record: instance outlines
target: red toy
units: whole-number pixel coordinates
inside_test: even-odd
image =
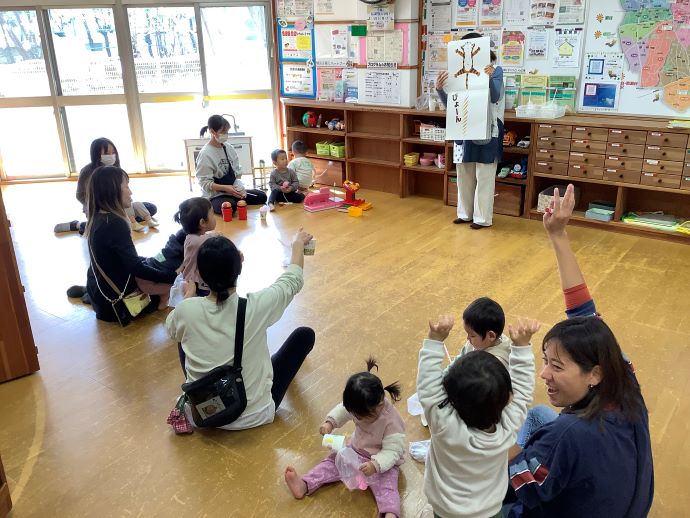
[[[352,182],[348,180],[343,183],[343,187],[345,190],[345,199],[344,204],[352,206],[358,206],[366,202],[363,200],[356,200],[356,193],[360,188],[359,183]]]
[[[316,127],[318,119],[316,114],[312,111],[307,111],[309,112],[305,112],[302,118],[303,125],[306,127]]]

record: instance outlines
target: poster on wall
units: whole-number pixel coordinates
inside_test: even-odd
[[[474,28],[477,24],[477,5],[476,1],[470,3],[468,0],[453,0],[455,8],[454,11],[454,26],[457,28]]]
[[[557,0],[530,0],[530,25],[553,27],[555,19],[556,3]]]
[[[395,21],[394,16],[394,4],[386,4],[377,6],[367,5],[367,31],[384,31],[393,30]]]
[[[589,82],[585,81],[582,90],[582,106],[586,111],[603,112],[612,112],[617,110],[619,99],[619,92],[620,82],[613,83],[609,82]]]
[[[530,0],[503,0],[503,25],[508,27],[513,26],[525,26],[529,24]]]
[[[623,75],[623,64],[624,62],[622,53],[599,52],[589,52],[585,54],[583,70],[583,79],[593,81],[622,81]]]
[[[428,22],[428,30],[432,32],[446,32],[451,30],[452,26],[452,4],[451,0],[431,0],[429,7]]]
[[[276,7],[276,11],[277,17],[281,19],[294,18],[310,18],[313,14],[313,0],[277,0]]]
[[[334,0],[315,0],[315,14],[335,14],[334,5]]]
[[[342,72],[343,68],[317,68],[317,100],[335,102],[344,102],[344,93]]]
[[[533,28],[528,30],[527,37],[527,58],[531,60],[547,60],[548,54],[549,32],[544,28]]]
[[[446,140],[484,139],[489,135],[488,118],[489,102],[489,76],[484,72],[484,68],[490,63],[490,38],[483,37],[469,40],[451,41],[448,46],[448,78],[446,89],[448,96],[446,119]]]
[[[524,62],[525,34],[521,31],[513,30],[504,30],[502,34],[502,39],[500,53],[500,60],[502,65],[506,71],[513,72],[523,68]]]
[[[558,25],[581,25],[585,23],[585,0],[558,0],[558,6],[555,24]]]
[[[552,63],[555,68],[579,68],[580,64],[580,56],[583,40],[583,32],[582,28],[555,28],[552,48]]]
[[[481,2],[479,12],[479,25],[482,26],[501,27],[503,23],[503,4],[502,0],[493,0],[488,3],[483,1]]]
[[[301,30],[297,30],[294,24],[287,24],[287,26],[279,28],[278,35],[278,41],[280,53],[279,58],[282,61],[306,61],[313,60],[314,51],[313,40],[313,31],[309,28],[305,28]]]
[[[366,49],[367,63],[381,63],[400,64],[403,60],[403,32],[400,30],[376,32],[367,35],[366,40]]]
[[[306,63],[280,63],[281,83],[281,96],[313,98],[315,96],[316,84],[316,79],[314,73],[314,67]]]
[[[401,76],[401,72],[397,70],[372,70],[366,69],[365,76],[363,102],[375,104],[388,104],[395,105],[400,104]]]
[[[358,70],[355,68],[347,68],[342,71],[342,79],[344,84],[345,100],[346,103],[357,103],[359,98],[358,91]]]

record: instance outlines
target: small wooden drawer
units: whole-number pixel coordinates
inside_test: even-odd
[[[542,148],[537,148],[535,155],[536,160],[545,160],[550,161],[563,162],[567,163],[569,160],[569,152],[564,150],[553,150]]]
[[[569,148],[573,151],[577,151],[595,153],[606,153],[606,141],[582,140],[572,140]]]
[[[630,144],[615,142],[608,142],[607,145],[607,153],[614,155],[623,156],[627,156],[639,158],[643,158],[644,156],[645,146],[643,145]]]
[[[583,153],[575,152],[571,151],[569,155],[569,161],[572,165],[574,163],[581,164],[585,164],[590,166],[599,167],[603,167],[604,165],[605,155],[596,154],[590,153]]]
[[[565,138],[570,138],[572,131],[572,126],[545,124],[538,124],[538,137],[547,136]]]
[[[684,165],[683,170],[683,174],[688,175],[690,175],[690,162],[685,162]]]
[[[641,172],[640,184],[644,185],[669,188],[679,188],[680,186],[681,176],[648,172]]]
[[[603,178],[605,181],[638,184],[640,183],[640,171],[634,171],[622,169],[614,168],[604,168],[603,173]]]
[[[521,216],[523,211],[523,186],[499,183],[497,182],[495,187],[494,208],[495,213],[513,216]]]
[[[581,127],[575,126],[572,130],[572,139],[581,139],[598,141],[602,141],[606,142],[608,138],[608,128]]]
[[[645,159],[643,163],[643,171],[645,172],[669,174],[670,175],[681,175],[683,171],[684,162],[677,162],[662,160]]]
[[[599,167],[595,167],[588,165],[570,164],[568,172],[568,175],[574,177],[586,178],[599,179],[603,179],[603,169]]]
[[[684,190],[690,190],[690,176],[685,176],[685,175],[681,177],[681,179],[680,188]]]
[[[558,150],[563,150],[568,151],[571,147],[571,142],[569,139],[550,137],[539,137],[537,144],[538,148],[542,148]]]
[[[564,175],[564,176],[568,174],[568,163],[552,162],[536,160],[534,167],[535,171],[548,174],[560,175]]]
[[[676,148],[653,145],[646,145],[645,154],[644,158],[655,159],[660,160],[683,161],[686,155],[686,150],[683,148]]]
[[[605,159],[605,166],[610,168],[619,169],[623,169],[636,171],[639,173],[642,169],[643,159],[639,158],[632,158],[623,156],[607,155]]]
[[[645,131],[628,130],[618,129],[609,129],[608,142],[612,142],[636,144],[646,144],[647,136],[647,132]]]
[[[648,145],[679,148],[686,148],[688,144],[688,134],[671,133],[665,132],[649,131],[647,137],[646,144]]]

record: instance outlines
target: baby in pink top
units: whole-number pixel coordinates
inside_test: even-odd
[[[387,390],[394,401],[400,400],[400,386],[396,383],[383,387],[381,380],[370,372],[373,367],[378,367],[374,359],[370,357],[367,361],[367,371],[354,374],[348,379],[343,395],[343,402],[329,412],[319,431],[323,435],[331,433],[333,429],[341,427],[350,420],[354,420],[355,430],[348,448],[352,449],[359,457],[360,462],[359,469],[367,478],[367,482],[376,500],[379,512],[387,518],[400,517],[400,498],[398,488],[399,465],[403,463],[403,457],[405,449],[405,436],[404,423],[400,415],[391,402],[384,397]],[[336,453],[332,453],[305,475],[301,477],[292,466],[286,467],[285,480],[294,497],[299,499],[312,494],[323,485],[342,480],[336,464]]]
[[[174,216],[175,221],[179,223],[187,234],[184,245],[184,259],[178,271],[183,277],[186,282],[195,282],[197,289],[197,295],[206,296],[209,292],[209,288],[200,277],[197,266],[197,255],[199,249],[206,239],[214,235],[213,231],[216,225],[216,219],[210,201],[201,197],[195,197],[184,201],[179,205],[179,210]]]

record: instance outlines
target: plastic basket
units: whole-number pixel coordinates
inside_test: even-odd
[[[341,142],[337,142],[339,143],[334,143],[330,144],[330,155],[333,157],[340,158],[344,158],[345,156],[345,144]]]
[[[329,156],[331,155],[330,142],[326,141],[321,141],[323,142],[317,142],[316,145],[316,151],[317,155],[322,155]]]

